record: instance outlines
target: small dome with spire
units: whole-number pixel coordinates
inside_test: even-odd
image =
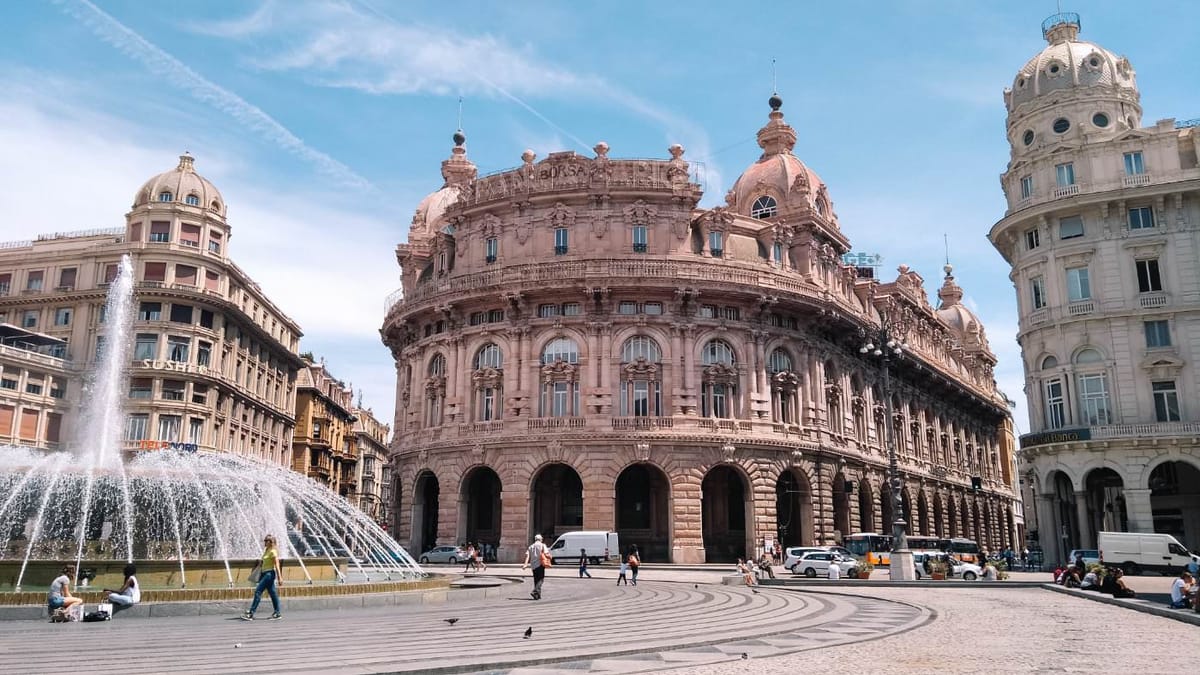
[[[939,318],[950,327],[965,345],[978,344],[987,347],[987,339],[982,323],[974,313],[962,303],[964,294],[962,288],[958,286],[953,275],[953,266],[948,263],[944,267],[945,276],[943,285],[938,292],[938,296],[941,302],[936,312]]]
[[[428,195],[418,204],[410,228],[410,234],[433,233],[441,230],[443,226],[442,219],[445,212],[458,198],[464,185],[475,179],[478,172],[476,166],[467,158],[465,144],[466,136],[462,129],[458,129],[452,136],[454,143],[450,157],[442,162],[441,171],[444,183],[440,189]]]
[[[195,171],[193,155],[186,152],[179,157],[179,162],[176,168],[159,174],[147,180],[135,195],[133,206],[136,207],[152,203],[171,203],[205,209],[222,217],[226,215],[226,205],[220,192],[213,184]]]
[[[729,206],[737,212],[757,218],[769,219],[797,211],[814,211],[833,221],[834,217],[826,186],[821,179],[792,153],[797,137],[795,130],[785,122],[782,110],[783,99],[776,92],[768,100],[771,110],[767,124],[757,132],[758,143],[763,152],[759,159],[741,174],[725,198]]]

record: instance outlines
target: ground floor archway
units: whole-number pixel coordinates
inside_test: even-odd
[[[807,477],[801,472],[795,469],[789,469],[781,472],[776,482],[776,507],[777,539],[782,547],[811,545],[813,541],[813,523],[812,498]],[[708,562],[718,562],[710,558]]]
[[[471,543],[478,547],[483,544],[489,544],[494,547],[500,546],[501,522],[502,518],[501,499],[502,483],[496,472],[489,467],[481,466],[470,470],[463,481],[460,497],[460,531],[464,540],[458,543]]]
[[[1155,467],[1149,476],[1150,499],[1154,531],[1173,535],[1188,549],[1194,551],[1200,548],[1200,468],[1186,461],[1167,461]]]
[[[918,493],[917,523],[913,530],[922,535],[929,535],[929,516],[928,501],[923,491]]]
[[[628,466],[619,474],[615,486],[616,508],[616,527],[622,548],[628,551],[633,545],[637,547],[643,561],[654,562],[669,562],[671,537],[670,516],[670,483],[665,473],[656,466],[646,463],[639,463]]]
[[[871,484],[864,480],[860,480],[858,487],[859,493],[858,497],[859,505],[859,532],[872,532],[876,531],[875,518],[875,511]]]
[[[852,534],[851,525],[850,495],[853,489],[851,484],[846,479],[844,474],[839,472],[833,479],[832,490],[832,502],[834,517],[834,539],[839,544],[844,543],[844,538]],[[808,503],[811,504],[811,497]]]
[[[424,471],[418,475],[414,485],[411,524],[412,530],[410,551],[421,553],[438,545],[439,527],[438,517],[440,488],[438,478],[431,471]]]
[[[709,470],[701,483],[702,497],[702,532],[706,562],[732,562],[747,556],[747,487],[743,476],[730,466],[722,465]]]
[[[546,541],[551,543],[564,532],[582,529],[584,520],[583,509],[583,484],[578,474],[569,464],[555,463],[544,467],[536,474],[531,489],[531,526],[530,539],[536,534],[542,534]]]

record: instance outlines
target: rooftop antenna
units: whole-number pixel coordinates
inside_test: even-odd
[[[772,60],[772,88],[773,94],[777,94],[777,81],[776,60],[774,57]]]
[[[948,238],[948,234],[944,233],[945,261],[948,266],[950,263],[949,253]]]
[[[462,120],[463,102],[463,98],[461,95],[458,100],[458,111],[457,128],[460,132],[462,129]]]

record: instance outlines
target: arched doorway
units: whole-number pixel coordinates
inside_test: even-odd
[[[971,537],[975,542],[980,544],[981,548],[985,546],[981,524],[981,518],[979,504],[977,501],[972,501],[970,508],[972,517],[969,531],[973,533]]]
[[[463,482],[460,498],[460,526],[459,531],[463,533],[464,541],[478,545],[488,544],[498,548],[500,544],[501,522],[501,480],[491,467],[481,466],[470,470]]]
[[[1098,533],[1102,531],[1128,531],[1128,521],[1124,493],[1124,481],[1116,471],[1110,468],[1104,467],[1089,471],[1084,480],[1087,506],[1088,521],[1085,525],[1085,540],[1093,542],[1098,542]]]
[[[729,466],[722,465],[709,470],[702,482],[702,530],[706,562],[731,562],[747,556],[747,522],[746,485],[741,474]]]
[[[868,533],[875,532],[875,513],[872,489],[870,484],[864,480],[859,480],[859,532]]]
[[[438,544],[439,481],[431,471],[423,471],[418,476],[414,485],[412,512],[412,531],[409,551],[419,553],[429,550]]]
[[[1011,507],[1005,507],[1005,537],[1008,547],[1018,553],[1020,552],[1021,546],[1017,537],[1013,513]]]
[[[636,545],[643,561],[670,562],[670,514],[669,507],[670,485],[668,478],[659,468],[650,464],[640,463],[629,466],[619,475],[615,485],[616,495],[616,527],[622,547],[627,550]]]
[[[918,492],[918,505],[917,512],[918,514],[917,525],[912,529],[922,535],[929,535],[929,515],[928,502],[924,491]]]
[[[971,505],[969,501],[966,497],[962,497],[960,515],[960,524],[959,537],[968,539],[973,538],[971,523]]]
[[[1048,535],[1054,537],[1059,545],[1058,553],[1064,560],[1070,550],[1077,547],[1082,548],[1073,484],[1071,478],[1061,471],[1053,472],[1051,479],[1053,487],[1053,500],[1055,505],[1056,529],[1044,535],[1042,541],[1044,547],[1047,543],[1045,537]]]
[[[833,477],[832,492],[832,500],[834,516],[835,540],[838,544],[842,544],[845,537],[852,534],[851,527],[850,493],[852,492],[852,485],[848,485],[844,475],[840,472]]]
[[[981,512],[981,535],[984,539],[980,543],[991,551],[995,551],[999,545],[1000,539],[994,529],[994,525],[991,516],[991,506],[986,501],[982,503]]]
[[[542,534],[549,544],[564,532],[582,529],[583,521],[583,492],[581,479],[576,471],[567,464],[555,463],[543,467],[537,474],[531,486],[531,498],[530,539],[535,534]]]
[[[907,488],[902,488],[900,492],[901,500],[901,516],[905,523],[905,533],[913,533],[917,531],[914,523],[912,506],[909,492]]]
[[[1194,551],[1200,548],[1200,467],[1184,461],[1167,461],[1155,467],[1149,477],[1148,486],[1151,491],[1150,497],[1154,531],[1173,535],[1188,549]]]
[[[940,538],[947,537],[943,520],[944,515],[942,499],[940,493],[934,493],[933,500],[933,510],[934,524],[933,531],[934,535]]]
[[[956,496],[952,493],[948,498],[947,515],[947,519],[949,527],[948,536],[952,538],[959,536],[959,531],[960,523],[958,519],[958,509]]]
[[[800,470],[788,469],[781,473],[776,482],[776,505],[777,537],[781,547],[813,545],[813,520],[811,494],[807,477]],[[738,550],[737,558],[746,555],[743,544]],[[707,562],[719,562],[724,560],[716,560],[710,557]],[[705,497],[707,500],[708,492],[705,487]]]
[[[881,489],[880,500],[880,509],[881,515],[880,528],[881,526],[880,534],[892,535],[895,519],[895,511],[891,488],[885,483]]]

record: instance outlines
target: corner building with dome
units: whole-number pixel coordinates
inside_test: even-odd
[[[608,144],[598,143],[593,157],[558,151],[541,160],[527,150],[518,168],[480,177],[468,157],[462,132],[442,167],[443,187],[419,203],[406,242],[396,247],[403,287],[390,297],[381,333],[396,362],[397,404],[390,466],[392,531],[415,555],[438,545],[470,542],[495,546],[500,561],[519,561],[531,538],[582,529],[617,531],[623,548],[638,546],[644,560],[681,563],[722,562],[755,554],[767,539],[782,545],[834,544],[855,532],[890,532],[894,516],[885,432],[889,407],[879,359],[859,351],[886,323],[909,347],[891,366],[890,399],[899,465],[902,515],[911,533],[972,538],[991,551],[1017,545],[1019,522],[1012,468],[1012,434],[1006,404],[993,379],[994,358],[980,322],[965,306],[949,267],[935,309],[919,275],[905,266],[886,284],[841,261],[850,248],[825,183],[792,153],[797,136],[773,95],[768,121],[756,134],[763,155],[738,178],[722,207],[698,208],[702,193],[678,144],[662,160],[610,158]]]
[[[1049,17],[1042,26],[1047,45],[1021,68],[1004,94],[1011,156],[1001,180],[1008,207],[988,238],[1011,266],[1020,317],[1018,339],[1022,349],[1031,432],[1021,438],[1021,472],[1030,533],[1040,542],[1047,564],[1065,560],[1071,548],[1094,549],[1101,531],[1161,532],[1171,534],[1194,551],[1200,546],[1200,383],[1195,364],[1200,348],[1200,120],[1163,119],[1143,126],[1141,98],[1131,60],[1080,38],[1080,16],[1069,12]]]

